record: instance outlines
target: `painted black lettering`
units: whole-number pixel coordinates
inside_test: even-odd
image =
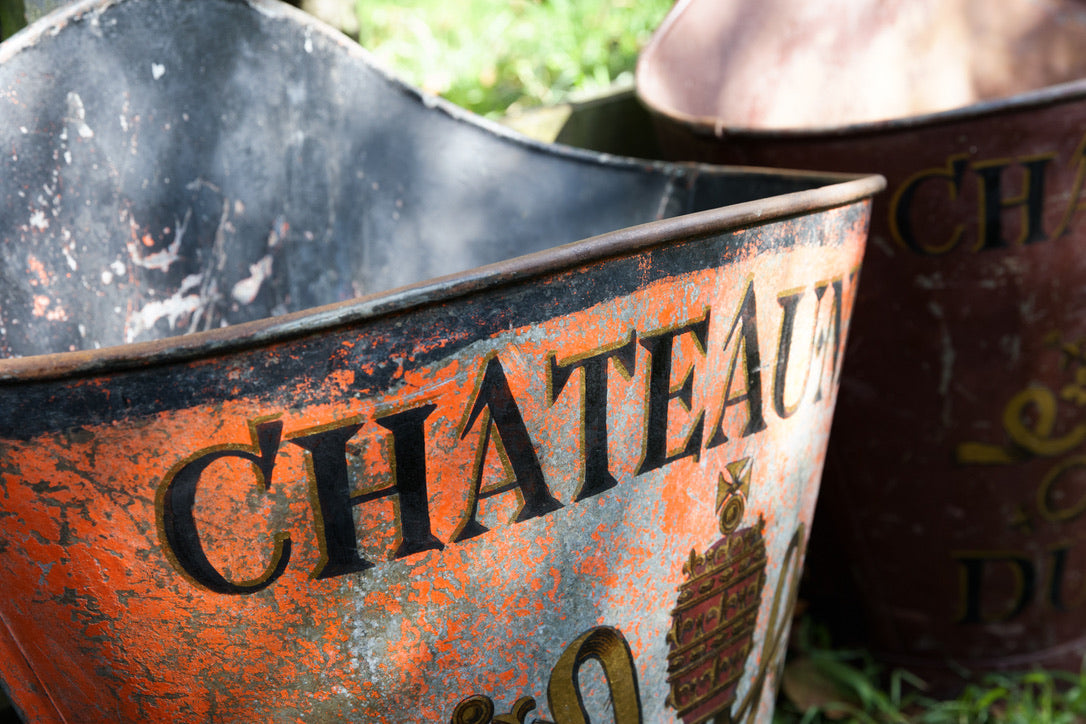
[[[829,322],[825,325],[819,325],[816,317],[816,327],[814,357],[811,364],[816,364],[819,371],[814,399],[815,403],[820,401],[831,392],[838,376],[842,350],[842,310],[843,280],[839,278],[826,282],[819,283],[815,288],[818,308],[828,287],[833,289],[833,299],[829,314]],[[829,347],[829,379],[830,389],[825,396],[823,390],[823,380],[826,369],[826,360],[827,347]]]
[[[352,496],[348,472],[346,447],[349,440],[363,427],[362,423],[352,421],[294,437],[289,440],[309,453],[311,496],[314,500],[315,525],[321,556],[319,563],[311,574],[314,579],[324,579],[370,569],[374,564],[361,557],[357,547],[357,538],[352,507],[374,497],[364,495]]]
[[[964,174],[968,167],[968,163],[965,157],[955,157],[948,160],[946,168],[925,170],[910,177],[898,188],[891,199],[889,217],[891,232],[895,239],[906,247],[919,254],[934,255],[945,253],[956,247],[960,242],[965,227],[961,223],[955,227],[949,239],[940,244],[934,244],[918,240],[913,225],[911,214],[914,199],[920,188],[930,181],[943,180],[947,185],[947,194],[950,201],[956,201],[960,192]]]
[[[482,381],[461,434],[461,439],[467,436],[477,420],[483,415],[484,432],[478,451],[468,513],[452,538],[456,542],[480,535],[488,530],[477,518],[479,500],[516,489],[523,502],[512,522],[520,522],[549,513],[563,507],[550,493],[522,415],[510,388],[503,368],[497,357],[493,356],[486,363]],[[484,463],[494,431],[498,436],[499,451],[512,473],[512,481],[504,485],[482,489]]]
[[[612,360],[629,376],[634,371],[636,359],[636,347],[632,334],[629,341],[618,347],[560,364],[552,354],[549,359],[551,384],[550,403],[553,404],[576,369],[583,369],[583,376],[581,406],[581,432],[583,440],[584,460],[583,478],[573,501],[578,501],[596,495],[616,486],[618,482],[609,469],[608,450],[608,360]]]
[[[1045,171],[1052,157],[1041,157],[1022,160],[1020,164],[1024,174],[1023,190],[1020,195],[1008,198],[1004,196],[1003,180],[1004,172],[1012,163],[989,162],[975,165],[974,170],[980,177],[980,212],[981,230],[978,242],[978,250],[1005,248],[1010,245],[1004,237],[1002,218],[1002,212],[1007,208],[1022,207],[1022,226],[1018,237],[1011,244],[1029,244],[1047,240],[1043,228],[1043,218],[1045,194]]]
[[[1086,202],[1082,199],[1083,192],[1086,187],[1086,139],[1085,137],[1074,154],[1077,165],[1076,175],[1068,199],[1068,206],[1053,236],[1057,238],[1069,233],[1072,222],[1078,213],[1086,208]]]
[[[746,437],[766,429],[763,409],[761,377],[761,363],[757,327],[756,301],[753,280],[748,285],[738,311],[735,316],[723,347],[726,352],[734,338],[735,342],[725,382],[721,415],[706,446],[711,448],[729,441],[723,430],[723,423],[730,406],[746,402],[748,409],[748,420],[741,437]],[[745,382],[741,392],[733,394],[733,385],[740,363]]]
[[[1051,567],[1049,589],[1049,603],[1056,611],[1065,611],[1080,607],[1086,600],[1086,587],[1082,588],[1073,600],[1067,600],[1064,588],[1066,579],[1067,567],[1067,561],[1071,547],[1068,543],[1051,551]]]
[[[353,495],[347,463],[347,443],[364,426],[355,421],[293,437],[290,441],[308,451],[311,463],[311,483],[321,560],[312,575],[317,580],[365,570],[375,565],[362,557],[358,550],[357,535],[352,508],[383,497],[396,496],[398,543],[393,558],[399,558],[428,550],[443,549],[443,545],[431,532],[426,478],[424,421],[437,408],[433,403],[377,418],[376,423],[390,431],[393,438],[392,485]]]
[[[282,534],[277,535],[271,560],[262,575],[255,580],[236,582],[227,579],[210,563],[199,536],[194,515],[196,493],[201,476],[212,463],[227,458],[235,458],[251,462],[255,469],[257,482],[265,491],[269,489],[282,432],[282,421],[273,420],[251,425],[251,431],[255,446],[231,446],[211,449],[184,463],[174,472],[167,475],[160,489],[159,526],[170,559],[185,574],[200,585],[214,592],[224,594],[250,594],[267,587],[283,573],[290,559],[291,543],[289,536]]]
[[[440,550],[445,547],[432,533],[428,502],[428,495],[424,422],[437,407],[433,403],[378,418],[374,421],[391,432],[393,437],[394,485],[377,492],[384,495],[397,495],[397,506],[401,539],[393,558],[399,558],[428,550]]]
[[[694,376],[693,365],[677,388],[673,389],[671,385],[674,340],[684,334],[692,333],[703,351],[707,342],[710,311],[706,310],[704,317],[692,323],[641,338],[640,343],[649,353],[650,361],[645,453],[637,472],[639,474],[660,468],[678,459],[691,456],[697,459],[702,442],[704,423],[704,410],[698,413],[683,448],[670,456],[667,451],[668,411],[671,400],[677,399],[689,410],[691,406]]]
[[[985,624],[1007,622],[1019,616],[1033,600],[1036,589],[1036,573],[1034,564],[1026,557],[1014,554],[992,553],[960,554],[955,557],[961,568],[960,572],[962,589],[962,610],[957,622],[963,624]],[[996,564],[1002,564],[1012,577],[1014,590],[1007,605],[1000,610],[992,611],[986,609],[984,593],[992,587],[985,587],[988,582],[987,572]]]
[[[785,401],[789,365],[792,358],[792,351],[795,326],[795,319],[800,299],[804,296],[805,290],[783,294],[778,297],[778,302],[782,308],[782,321],[779,339],[777,359],[774,372],[773,401],[775,413],[783,420],[790,417],[798,410],[807,387],[817,339],[818,321],[822,294],[817,295],[810,349],[810,353],[807,357],[802,383],[794,404],[790,405]]]

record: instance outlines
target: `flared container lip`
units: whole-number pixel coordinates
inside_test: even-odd
[[[686,113],[663,105],[648,97],[639,85],[636,92],[639,100],[653,113],[682,125],[698,135],[721,138],[738,137],[765,139],[796,140],[854,137],[915,131],[922,128],[963,123],[981,118],[1077,101],[1086,98],[1086,78],[1084,78],[1001,98],[982,101],[941,111],[878,120],[836,125],[821,125],[770,127],[748,126],[725,123],[721,118]]]
[[[1071,102],[1086,98],[1086,77],[1054,84],[1010,95],[986,99],[948,109],[873,120],[821,125],[816,123],[798,126],[763,126],[729,123],[718,116],[687,112],[663,101],[647,89],[643,80],[654,63],[658,50],[692,0],[678,0],[676,5],[656,31],[639,56],[636,71],[635,90],[638,100],[653,114],[679,124],[698,136],[739,137],[766,140],[796,141],[854,137],[915,131],[925,127],[962,123],[985,117]]]
[[[21,357],[0,358],[0,386],[10,387],[21,383],[89,376],[208,358],[331,332],[385,316],[398,314],[511,285],[523,284],[537,278],[678,241],[697,239],[865,201],[886,187],[881,175],[724,166],[627,158],[534,140],[403,82],[358,44],[305,12],[272,0],[237,0],[273,17],[285,17],[340,44],[346,52],[361,57],[399,91],[415,98],[422,105],[531,151],[555,156],[577,163],[607,166],[622,170],[665,173],[676,177],[757,175],[810,183],[811,188],[643,223],[495,263],[356,298],[286,314],[195,333],[90,350],[68,351]],[[0,44],[0,63],[36,44],[45,35],[54,34],[73,21],[90,18],[112,6],[133,0],[80,0],[47,15]]]
[[[679,241],[690,241],[866,201],[886,187],[885,179],[879,175],[817,173],[808,175],[812,181],[826,181],[824,186],[648,222],[487,265],[382,292],[278,316],[185,335],[95,349],[0,359],[0,385],[102,374],[213,357],[335,331],[386,316],[396,315],[513,285],[527,284],[538,278]],[[741,167],[719,167],[690,164],[686,168],[741,173],[753,171],[764,177],[766,170]],[[794,180],[808,173],[779,171],[780,176]]]

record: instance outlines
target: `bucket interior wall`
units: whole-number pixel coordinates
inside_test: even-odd
[[[812,3],[797,0],[766,0],[762,2],[683,2],[641,60],[637,82],[642,97],[662,112],[688,118],[712,119],[724,127],[768,129],[825,128],[933,113],[1086,77],[1086,4],[1075,0],[1009,0],[996,5],[980,0],[834,0]]]
[[[168,1],[119,4],[104,19],[96,7],[65,21],[56,38],[48,31],[7,49],[0,76],[0,357],[90,349],[211,329],[371,294],[679,213],[731,204],[818,185],[814,180],[750,172],[699,179],[698,168],[620,162],[512,139],[392,80],[346,40],[283,17],[280,7]]]

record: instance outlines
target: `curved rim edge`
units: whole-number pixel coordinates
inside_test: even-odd
[[[729,136],[762,139],[801,140],[830,137],[859,136],[913,130],[919,128],[969,120],[982,116],[1006,113],[1086,98],[1086,78],[1062,82],[1007,96],[984,100],[943,110],[877,120],[861,121],[838,125],[823,125],[764,127],[735,125],[724,122],[719,117],[700,115],[665,106],[647,95],[642,84],[636,80],[653,60],[658,48],[693,0],[679,0],[639,55],[635,76],[635,90],[638,100],[655,115],[686,127],[695,135],[722,138]]]
[[[810,175],[827,183],[823,186],[644,223],[469,270],[362,297],[218,329],[98,349],[0,359],[0,386],[91,376],[231,354],[338,330],[374,319],[451,301],[485,290],[495,289],[659,246],[681,239],[690,240],[863,202],[885,188],[886,180],[880,175],[818,173]],[[743,171],[744,167],[723,167],[692,164],[675,166],[698,172]],[[775,173],[794,178],[792,173],[758,170],[759,174]]]
[[[242,4],[270,19],[292,22],[304,31],[317,33],[351,57],[358,59],[379,75],[396,91],[410,95],[414,101],[428,110],[442,113],[458,123],[469,125],[527,149],[560,156],[572,161],[587,163],[605,163],[616,166],[641,169],[650,168],[666,171],[674,165],[667,161],[629,157],[582,149],[558,143],[547,143],[527,136],[510,127],[473,113],[439,96],[429,93],[410,83],[359,43],[313,15],[279,0],[220,0],[225,3]],[[154,2],[154,0],[73,0],[23,28],[0,44],[0,65],[17,54],[33,49],[37,43],[64,30],[69,24],[99,15],[118,5],[137,2]]]

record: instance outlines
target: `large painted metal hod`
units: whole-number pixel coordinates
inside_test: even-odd
[[[285,5],[225,0],[101,0],[69,6],[0,45],[0,637],[0,677],[18,709],[31,721],[488,721],[500,715],[576,723],[607,709],[625,723],[765,717],[769,710],[817,489],[869,213],[880,177],[764,171],[622,160],[525,141],[404,85],[375,68],[363,50]]]
[[[829,0],[817,4],[793,0],[681,0],[641,56],[637,91],[655,113],[662,142],[671,158],[843,171],[871,170],[886,175],[889,190],[874,203],[870,239],[843,376],[812,548],[811,584],[835,570],[853,574],[867,625],[864,641],[884,660],[951,687],[984,670],[1055,667],[1079,670],[1086,650],[1086,500],[1083,496],[1086,392],[1086,228],[1083,195],[1086,178],[1086,16],[1077,0],[1006,0],[997,10],[979,0]],[[844,587],[836,578],[821,589],[831,597]],[[841,595],[832,609],[852,605],[856,599]]]

